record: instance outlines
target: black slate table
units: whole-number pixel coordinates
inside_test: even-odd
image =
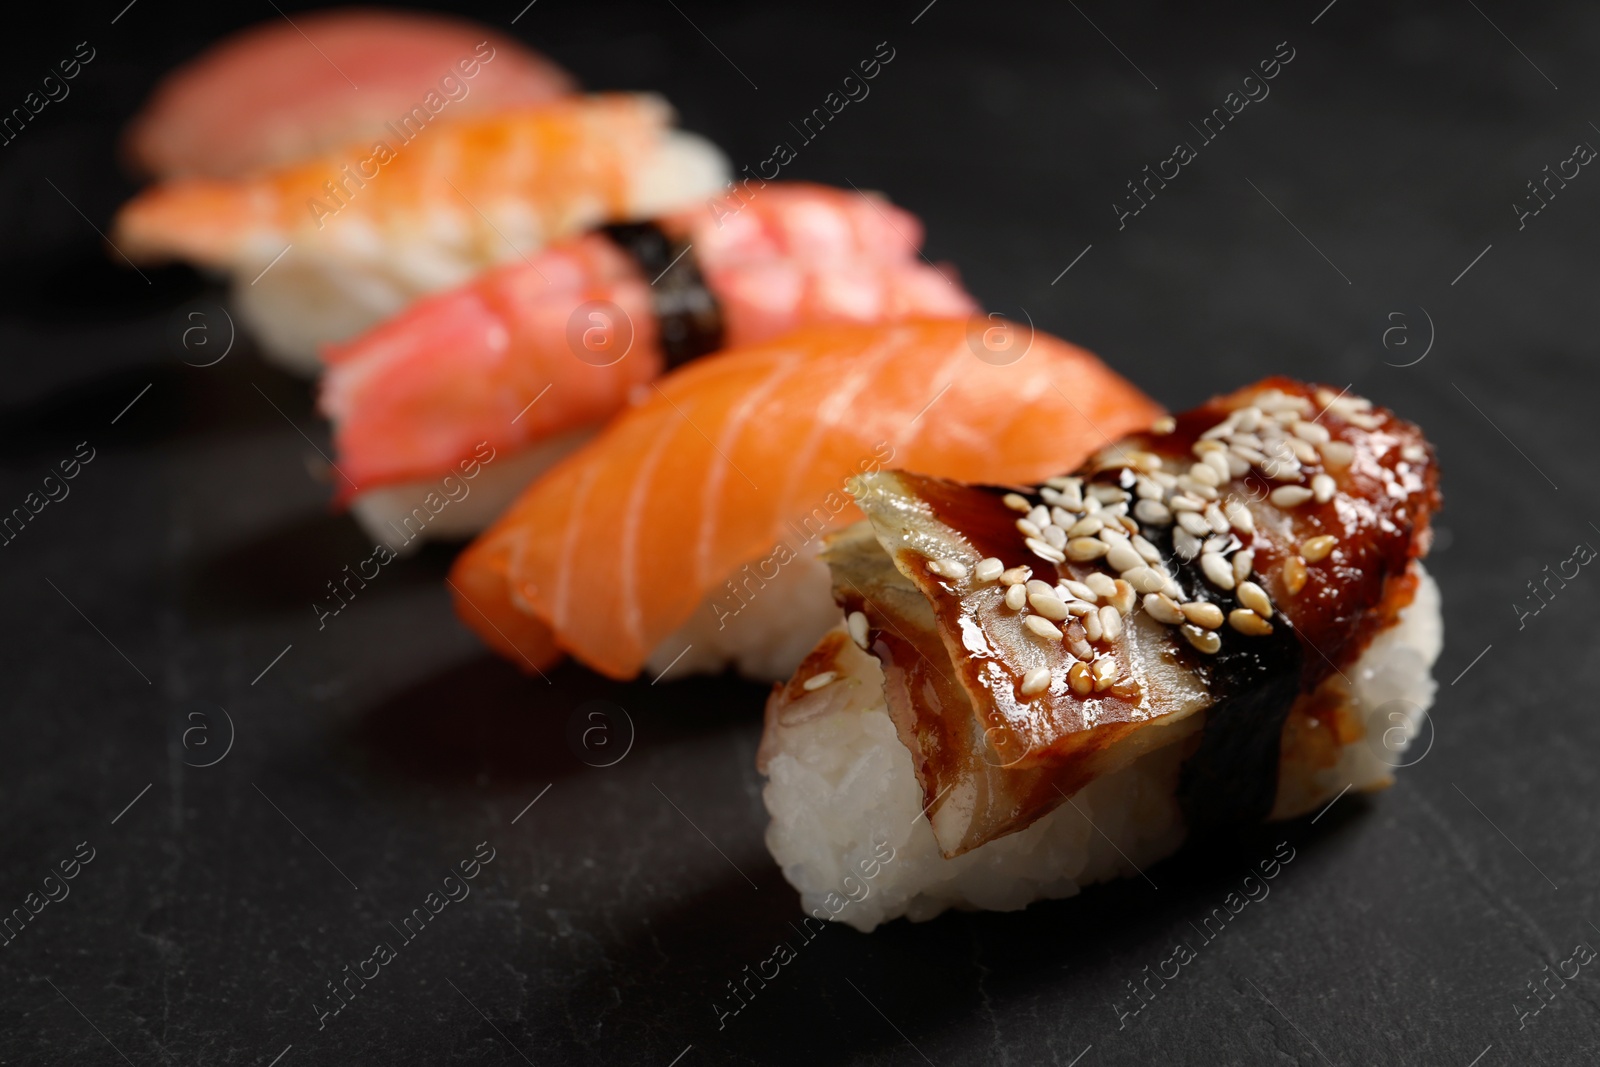
[[[2,547],[0,909],[56,895],[0,949],[0,1062],[20,1064],[916,1064],[1565,1064],[1595,1062],[1600,1044],[1598,968],[1551,980],[1596,943],[1597,590],[1589,569],[1535,603],[1527,586],[1600,537],[1595,496],[1597,175],[1529,189],[1600,136],[1595,58],[1600,12],[1583,4],[1293,2],[1219,7],[954,1],[799,6],[694,2],[477,6],[471,15],[535,42],[592,86],[661,90],[742,168],[795,144],[785,175],[884,190],[927,221],[929,255],[953,262],[986,305],[1091,347],[1173,409],[1274,371],[1349,385],[1422,423],[1439,447],[1448,498],[1430,565],[1444,589],[1447,636],[1426,750],[1384,795],[1343,798],[1318,820],[1267,828],[1067,901],[858,932],[830,927],[720,1029],[712,1004],[792,931],[798,901],[765,852],[755,753],[762,688],[729,678],[614,684],[569,664],[541,683],[496,660],[453,620],[441,579],[452,552],[441,546],[394,565],[320,631],[311,603],[370,547],[311,474],[327,438],[306,386],[264,365],[244,338],[215,366],[178,341],[191,310],[220,332],[219,292],[185,268],[127,270],[96,235],[134,186],[115,163],[115,133],[160,72],[272,7],[112,1],[29,12],[4,35],[0,108],[10,109],[82,41],[96,54],[63,98],[0,149],[0,331],[6,363],[0,421],[0,509],[21,504],[63,460],[81,460],[69,491]],[[1296,858],[1188,967],[1140,1003],[1130,990],[1277,848]],[[862,98],[801,144],[795,123],[882,46],[895,55]],[[462,898],[409,941],[390,929],[473,855],[490,856]],[[325,1018],[327,987],[385,940],[401,942],[396,957],[336,1016]],[[610,736],[574,744],[571,723],[598,699],[616,705]],[[1202,121],[1236,92],[1256,94],[1218,134]],[[1268,92],[1243,80],[1277,58]]]

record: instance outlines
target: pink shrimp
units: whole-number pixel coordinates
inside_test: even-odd
[[[485,441],[499,451],[523,450],[580,428],[596,426],[626,405],[630,394],[662,373],[670,347],[659,312],[664,292],[682,295],[672,272],[699,272],[720,313],[723,344],[743,345],[764,341],[799,326],[965,317],[977,308],[949,271],[920,261],[921,225],[915,217],[880,198],[821,186],[773,183],[663,218],[656,226],[681,254],[654,278],[609,239],[594,233],[550,248],[528,261],[493,270],[455,290],[420,300],[397,317],[351,342],[327,348],[321,408],[333,421],[347,497],[382,486],[439,477]]]

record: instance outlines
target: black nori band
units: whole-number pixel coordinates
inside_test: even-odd
[[[689,246],[670,237],[654,222],[612,224],[602,227],[602,232],[638,263],[647,280],[652,281],[652,305],[658,319],[662,350],[668,367],[673,367],[716,350],[722,346],[724,327],[720,305],[707,286]]]
[[[1280,611],[1271,618],[1273,632],[1263,636],[1244,636],[1224,627],[1220,651],[1206,656],[1193,650],[1174,632],[1175,643],[1214,696],[1196,750],[1184,761],[1176,795],[1192,838],[1225,829],[1237,830],[1266,820],[1276,800],[1283,726],[1299,691],[1304,655],[1299,637]],[[1226,613],[1241,606],[1230,591],[1224,593],[1205,579],[1197,559],[1186,562],[1174,552],[1169,530],[1152,537],[1148,529],[1146,535],[1173,565],[1175,577],[1189,599],[1209,599]]]

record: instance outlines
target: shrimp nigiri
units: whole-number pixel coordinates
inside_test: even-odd
[[[552,62],[502,34],[464,20],[412,12],[348,9],[316,12],[257,24],[224,39],[164,78],[129,125],[125,145],[132,164],[153,177],[234,177],[385,135],[385,124],[408,114],[431,94],[452,119],[546,102],[576,91],[575,81]]]
[[[663,377],[648,397],[530,486],[509,511],[458,559],[451,577],[459,616],[492,646],[524,666],[547,665],[560,648],[607,675],[627,679],[649,664],[655,671],[715,670],[732,661],[753,677],[782,677],[835,620],[828,575],[815,553],[824,532],[860,517],[842,489],[848,477],[893,465],[944,477],[997,483],[1027,482],[1069,469],[1110,438],[1152,425],[1159,407],[1088,352],[1041,333],[1022,345],[1023,328],[989,321],[922,320],[893,325],[811,327],[764,344],[709,356]]]
[[[460,284],[488,266],[525,257],[547,244],[607,221],[652,217],[716,195],[724,181],[725,161],[711,144],[670,127],[671,110],[659,97],[609,94],[569,98],[537,107],[435,125],[409,116],[391,123],[385,137],[288,167],[238,180],[186,179],[162,183],[138,195],[118,214],[112,242],[135,261],[180,257],[232,275],[240,312],[272,355],[312,371],[320,345],[350,337],[392,314],[420,294]]]
[[[632,390],[656,378],[666,365],[722,346],[756,344],[804,324],[969,316],[977,306],[947,271],[919,260],[921,223],[880,197],[800,183],[773,183],[662,218],[649,227],[628,227],[561,243],[530,259],[487,272],[457,290],[426,297],[360,338],[328,348],[320,407],[332,419],[341,491],[371,534],[389,541],[439,478],[487,444],[499,456],[474,487],[474,504],[453,513],[449,525],[429,524],[425,534],[459,536],[485,526],[538,471],[625,405]]]

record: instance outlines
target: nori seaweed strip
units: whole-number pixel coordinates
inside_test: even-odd
[[[609,224],[601,228],[601,232],[638,263],[647,280],[652,282],[652,304],[659,323],[661,344],[667,367],[674,367],[723,347],[724,325],[720,306],[704,280],[690,246],[671,238],[654,222]]]
[[[1280,610],[1271,617],[1271,635],[1243,637],[1223,624],[1221,649],[1215,655],[1201,655],[1174,632],[1174,642],[1185,662],[1204,678],[1216,700],[1207,710],[1198,748],[1183,762],[1176,795],[1192,836],[1204,836],[1226,827],[1234,829],[1264,821],[1271,812],[1276,797],[1283,726],[1300,689],[1304,651],[1291,623]],[[1146,537],[1161,551],[1189,600],[1204,599],[1217,604],[1226,614],[1241,605],[1232,591],[1223,591],[1205,580],[1198,557],[1186,562],[1173,550],[1171,528],[1146,530]]]

